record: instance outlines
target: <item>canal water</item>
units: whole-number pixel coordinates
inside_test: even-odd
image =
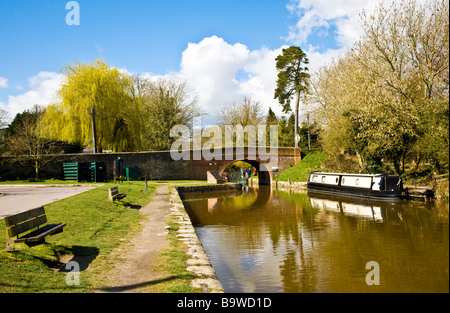
[[[261,186],[257,188],[247,187],[243,190],[187,194],[181,196],[191,218],[199,238],[226,292],[289,292],[293,293],[306,292],[449,292],[449,227],[448,202],[388,201],[373,201],[348,197],[325,196],[320,194],[288,193]]]

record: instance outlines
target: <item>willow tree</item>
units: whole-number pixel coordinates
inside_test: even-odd
[[[298,140],[297,142],[298,132],[299,106],[301,93],[308,92],[310,74],[308,72],[308,68],[303,65],[309,64],[309,60],[303,50],[295,46],[290,47],[282,50],[282,55],[276,56],[276,68],[278,72],[278,78],[274,98],[279,100],[279,102],[283,107],[283,112],[288,113],[291,109],[291,98],[295,95],[295,139],[295,147],[298,148]]]
[[[140,102],[133,97],[133,86],[131,78],[115,68],[110,68],[104,60],[97,60],[89,64],[79,63],[75,65],[69,65],[64,68],[65,80],[58,92],[60,101],[49,106],[46,115],[51,132],[56,139],[66,141],[70,143],[79,143],[84,146],[94,143],[92,116],[92,108],[95,112],[96,144],[98,152],[106,149],[116,151],[135,151],[141,149],[141,139],[140,135],[142,122],[140,115]]]

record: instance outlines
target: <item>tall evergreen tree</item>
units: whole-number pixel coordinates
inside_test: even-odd
[[[309,60],[303,50],[295,46],[290,47],[282,50],[282,55],[276,56],[276,68],[278,72],[278,78],[274,98],[279,100],[279,102],[283,107],[283,112],[288,113],[291,109],[291,97],[296,96],[295,105],[295,138],[297,139],[298,131],[299,105],[301,92],[308,92],[310,74],[308,73],[308,68],[303,65],[309,64]],[[298,148],[298,141],[295,139],[295,147]]]

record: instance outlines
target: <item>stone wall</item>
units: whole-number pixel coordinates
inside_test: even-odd
[[[177,192],[181,195],[188,193],[201,193],[205,192],[222,191],[226,191],[240,189],[242,188],[242,184],[238,183],[234,184],[225,184],[221,185],[213,184],[209,185],[193,186],[182,186],[176,187]]]
[[[224,183],[222,178],[217,172],[213,171],[207,171],[207,183],[220,184]]]
[[[189,179],[188,165],[186,161],[173,161],[169,152],[164,151],[162,152],[147,152],[125,153],[87,154],[58,155],[48,164],[41,170],[41,178],[47,178],[64,179],[63,162],[102,162],[106,163],[107,179],[113,179],[113,164],[119,157],[123,160],[124,168],[132,168],[136,167],[140,169],[140,174],[143,179],[146,175],[148,180],[157,179],[177,179],[182,180]],[[0,168],[0,176],[2,180],[28,179],[35,176],[33,167],[14,163],[11,158],[3,158],[3,164]]]
[[[245,150],[244,158],[236,158],[236,148],[233,152],[233,155],[226,157],[226,151],[224,147],[221,151],[218,151],[217,159],[207,160],[193,160],[195,155],[201,155],[196,151],[190,151],[189,156],[189,160],[173,160],[169,151],[145,152],[115,153],[85,154],[76,154],[58,155],[46,166],[41,171],[41,178],[47,178],[64,179],[63,162],[78,162],[82,163],[97,162],[106,162],[107,179],[113,179],[113,163],[120,157],[123,161],[124,168],[139,168],[142,179],[145,177],[150,180],[186,180],[190,179],[201,180],[207,180],[207,171],[216,171],[220,176],[224,169],[229,165],[239,160],[247,161],[258,169],[262,166],[268,171],[260,171],[260,183],[270,184],[270,181],[280,172],[298,163],[301,159],[299,149],[289,148],[279,148],[276,160],[279,172],[272,173],[272,168],[268,167],[269,160],[261,159],[257,156],[256,160],[248,160],[248,150]],[[0,161],[0,180],[6,180],[27,179],[35,176],[33,166],[26,166],[13,162],[14,158],[2,158]],[[226,159],[231,157],[231,161]]]
[[[272,187],[278,190],[294,191],[298,191],[303,192],[301,191],[306,191],[307,186],[307,182],[301,182],[281,181],[272,181]]]

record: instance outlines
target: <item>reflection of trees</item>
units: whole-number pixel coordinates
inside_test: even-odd
[[[218,200],[214,205],[214,209],[208,211],[208,197],[194,203],[187,200],[186,204],[191,216],[196,223],[204,225],[227,225],[232,226],[227,229],[227,237],[236,239],[226,241],[226,249],[230,251],[246,251],[251,254],[252,252],[270,249],[267,245],[266,239],[269,235],[272,250],[280,269],[279,273],[263,273],[267,275],[280,275],[286,292],[312,292],[316,283],[315,270],[312,257],[304,252],[302,230],[304,221],[309,229],[314,229],[314,215],[318,212],[311,208],[306,194],[298,194],[290,198],[275,196],[277,202],[267,201],[271,194],[270,188],[260,187],[257,194],[244,192],[227,195],[214,193],[209,196]],[[307,243],[311,246],[311,239]],[[263,260],[267,263],[272,260]]]
[[[285,292],[313,292],[317,281],[315,273],[316,272],[312,258],[305,251],[303,233],[303,225],[309,225],[308,229],[312,229],[311,225],[313,225],[315,212],[311,207],[305,194],[284,194],[279,198],[279,208],[282,210],[273,210],[281,214],[277,220],[279,222],[269,224],[269,229],[273,247],[274,250],[283,243],[285,252],[282,263],[279,266]],[[311,247],[313,241],[309,240]],[[295,210],[291,210],[294,206]]]

